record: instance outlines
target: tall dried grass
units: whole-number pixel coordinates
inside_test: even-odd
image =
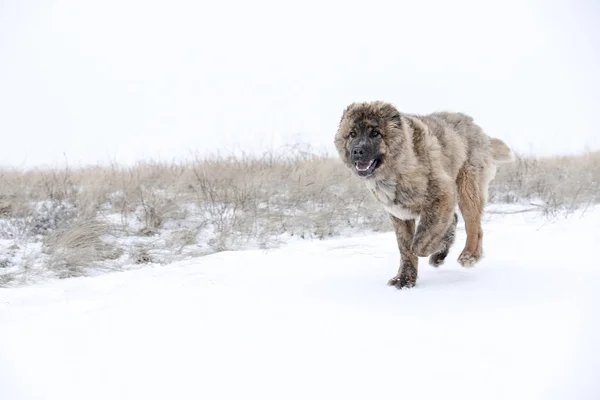
[[[348,172],[337,158],[294,146],[285,154],[266,154],[260,157],[215,157],[176,163],[146,162],[130,167],[116,165],[71,169],[0,170],[0,250],[41,242],[38,266],[60,277],[86,274],[87,267],[100,265],[104,261],[117,268],[129,263],[166,262],[182,257],[250,246],[267,247],[276,244],[283,235],[318,239],[339,235],[347,231],[382,231],[391,229],[388,217],[374,202],[362,183]],[[572,212],[600,202],[600,152],[589,152],[576,156],[541,158],[519,156],[515,163],[500,166],[490,189],[490,203],[529,203],[547,215]],[[0,283],[16,281],[25,268],[5,257],[0,261]]]
[[[560,213],[568,214],[579,209],[584,209],[590,205],[600,203],[600,151],[590,151],[578,155],[546,157],[540,158],[518,156],[514,163],[503,165],[499,169],[495,179],[490,186],[490,202],[501,203],[527,202],[539,208],[544,214],[553,215]]]

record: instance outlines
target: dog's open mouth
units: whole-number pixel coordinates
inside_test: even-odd
[[[372,160],[364,161],[359,161],[355,163],[355,167],[358,175],[361,176],[366,176],[371,175],[374,171],[379,165],[379,160],[377,159],[370,159]]]

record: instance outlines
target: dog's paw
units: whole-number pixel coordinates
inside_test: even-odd
[[[407,289],[415,286],[416,284],[415,280],[409,279],[407,276],[403,275],[399,275],[389,280],[387,284],[389,286],[393,286],[397,288],[398,289]]]
[[[477,262],[479,262],[482,257],[482,253],[472,253],[467,251],[463,251],[459,257],[458,259],[458,263],[462,266],[466,268],[469,268],[474,267]]]
[[[440,251],[433,254],[429,257],[429,263],[431,266],[438,267],[443,264],[444,264],[446,258],[448,254],[448,250],[443,250],[445,251]]]

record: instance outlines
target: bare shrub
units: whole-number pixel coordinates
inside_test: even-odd
[[[147,247],[138,245],[135,248],[131,255],[131,261],[135,264],[146,264],[154,262],[153,258],[150,253],[149,249]]]
[[[179,229],[172,232],[169,237],[166,241],[166,247],[176,254],[181,254],[186,246],[194,245],[197,240],[197,232],[191,229]]]
[[[63,228],[70,224],[77,214],[76,209],[71,205],[60,202],[51,201],[39,203],[30,214],[29,219],[31,234],[43,236],[55,231]]]
[[[141,214],[140,216],[144,226],[140,231],[141,234],[148,235],[152,235],[162,228],[165,221],[170,215],[177,211],[178,205],[173,197],[171,197],[167,194],[161,193],[141,185],[138,189],[139,201],[141,208]]]
[[[17,208],[11,207],[11,212],[4,215],[4,218],[0,219],[0,238],[13,239],[19,241],[29,238],[39,239],[50,233],[68,225],[77,214],[75,209],[71,205],[50,201],[33,204],[28,207],[21,205]]]

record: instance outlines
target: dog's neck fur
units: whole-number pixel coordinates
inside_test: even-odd
[[[426,189],[427,179],[422,172],[422,167],[419,163],[418,159],[413,148],[412,132],[410,128],[404,127],[403,132],[403,141],[397,145],[403,146],[399,159],[387,159],[388,167],[378,171],[377,175],[365,181],[367,187],[378,202],[382,204],[389,213],[401,219],[412,219],[419,212]]]

